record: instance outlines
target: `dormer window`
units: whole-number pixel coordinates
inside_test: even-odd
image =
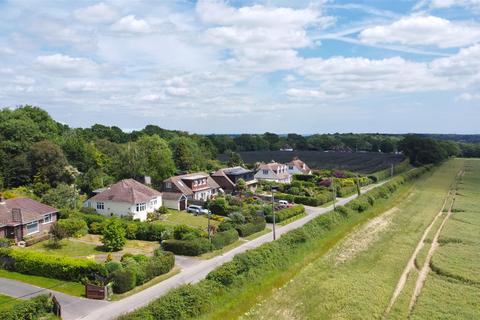
[[[268,170],[262,170],[263,172],[263,174],[268,175]]]

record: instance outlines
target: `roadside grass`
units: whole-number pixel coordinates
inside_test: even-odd
[[[454,210],[451,217],[446,223],[439,239],[439,246],[432,258],[431,264],[432,270],[425,281],[425,285],[411,315],[411,319],[480,319],[480,272],[479,268],[480,260],[480,160],[465,160],[465,174],[459,187],[454,205]]]
[[[308,319],[312,318],[319,319],[333,318],[338,319],[360,319],[381,318],[386,308],[399,277],[426,227],[440,210],[450,185],[462,164],[462,160],[452,160],[437,168],[432,175],[426,175],[417,181],[412,191],[406,185],[390,200],[383,203],[372,212],[365,212],[355,224],[360,224],[394,206],[400,208],[393,216],[390,226],[380,234],[377,240],[369,245],[368,249],[356,255],[353,259],[337,265],[329,258],[323,256],[326,251],[323,247],[317,246],[312,254],[316,259],[305,259],[296,272],[291,273],[271,296],[267,293],[259,298],[258,294],[251,296],[249,305],[255,305],[241,318],[248,319]],[[338,241],[351,230],[352,226],[338,235]],[[407,197],[410,190],[413,196]],[[331,248],[338,243],[331,243]],[[411,285],[415,282],[412,276]],[[221,317],[210,317],[215,320]]]
[[[43,288],[45,288],[60,292],[74,296],[80,297],[84,296],[84,287],[82,284],[74,282],[70,282],[49,278],[37,276],[21,274],[22,273],[13,272],[2,269],[0,269],[0,277],[18,281],[37,286]]]
[[[182,270],[178,267],[174,267],[171,271],[165,274],[159,276],[139,286],[138,286],[131,290],[122,294],[113,294],[111,298],[112,301],[117,301],[125,298],[144,290],[157,284],[179,273]]]
[[[22,301],[18,299],[7,295],[1,294],[0,295],[0,312],[3,311],[8,310],[20,302]]]
[[[158,223],[174,225],[184,224],[195,228],[199,228],[207,230],[208,222],[207,216],[201,215],[196,216],[191,213],[187,213],[186,211],[181,211],[169,210],[168,214],[162,214],[159,221],[155,221]],[[213,225],[218,226],[221,222],[211,219],[210,222]]]
[[[210,259],[223,254],[245,243],[246,242],[253,240],[261,236],[271,232],[271,229],[267,228],[265,228],[265,229],[259,232],[252,234],[247,237],[243,238],[241,238],[235,242],[220,249],[205,253],[199,256],[198,257],[198,258],[206,260]]]

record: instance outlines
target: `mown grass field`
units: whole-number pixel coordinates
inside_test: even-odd
[[[465,173],[458,188],[452,214],[441,233],[439,240],[440,245],[432,257],[431,270],[426,280],[425,285],[412,311],[411,319],[480,319],[480,160],[465,160]]]
[[[200,228],[207,231],[208,220],[206,215],[201,215],[195,216],[194,214],[185,212],[186,211],[181,211],[169,210],[168,214],[162,214],[160,220],[158,220],[158,223],[174,225],[179,225],[184,224],[196,228]],[[217,221],[212,219],[209,222],[213,225],[217,226],[221,223]]]
[[[339,152],[307,151],[294,151],[290,152],[280,151],[250,151],[239,153],[245,163],[253,164],[257,162],[269,162],[272,160],[283,163],[291,161],[293,157],[298,157],[304,161],[313,169],[340,169],[364,173],[371,173],[390,168],[391,164],[397,165],[406,158],[402,155],[377,153],[357,152]],[[228,161],[228,156],[224,154],[218,156],[218,159],[223,162]]]
[[[270,296],[266,296],[243,315],[241,319],[381,319],[388,305],[394,289],[405,266],[425,229],[440,210],[453,180],[463,164],[463,160],[451,160],[440,167],[431,175],[427,175],[418,180],[410,190],[406,190],[383,207],[384,215],[379,212],[368,221],[351,232],[346,239],[333,247],[328,253],[305,265]],[[412,285],[409,280],[406,286]]]

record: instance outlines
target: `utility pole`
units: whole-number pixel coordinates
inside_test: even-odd
[[[208,238],[210,242],[212,241],[211,236],[211,221],[210,223],[211,216],[211,212],[209,209],[207,215],[208,220],[207,229],[208,234]]]
[[[392,162],[391,167],[391,178],[393,178],[394,172],[394,165]]]
[[[273,232],[273,240],[276,240],[276,231],[275,227],[276,223],[276,216],[274,202],[274,192],[276,187],[272,186],[271,188],[272,200],[272,206],[273,224],[272,230]]]
[[[332,175],[331,187],[332,185],[333,201],[333,209],[335,212],[336,208],[336,190],[334,184],[334,178]]]

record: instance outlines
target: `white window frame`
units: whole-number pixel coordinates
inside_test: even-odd
[[[165,185],[166,189],[171,189],[172,187],[172,183],[170,182],[166,182]]]
[[[146,203],[137,203],[136,206],[136,212],[138,212],[145,211],[146,209]]]
[[[25,227],[26,225],[27,235],[29,235],[34,234],[39,232],[39,221],[33,221],[31,222],[26,224]],[[28,228],[29,228],[30,225],[33,225],[36,224],[36,230],[32,232],[30,232]]]
[[[43,217],[43,223],[41,224],[47,224],[52,223],[53,219],[52,221],[52,215],[50,212],[49,214],[45,214]],[[49,218],[49,219],[47,222],[46,219],[48,216]]]
[[[104,210],[105,208],[105,203],[103,202],[97,202],[96,205],[96,209],[99,210]]]
[[[269,174],[269,170],[267,170],[263,169],[262,172],[264,175],[268,175]]]

